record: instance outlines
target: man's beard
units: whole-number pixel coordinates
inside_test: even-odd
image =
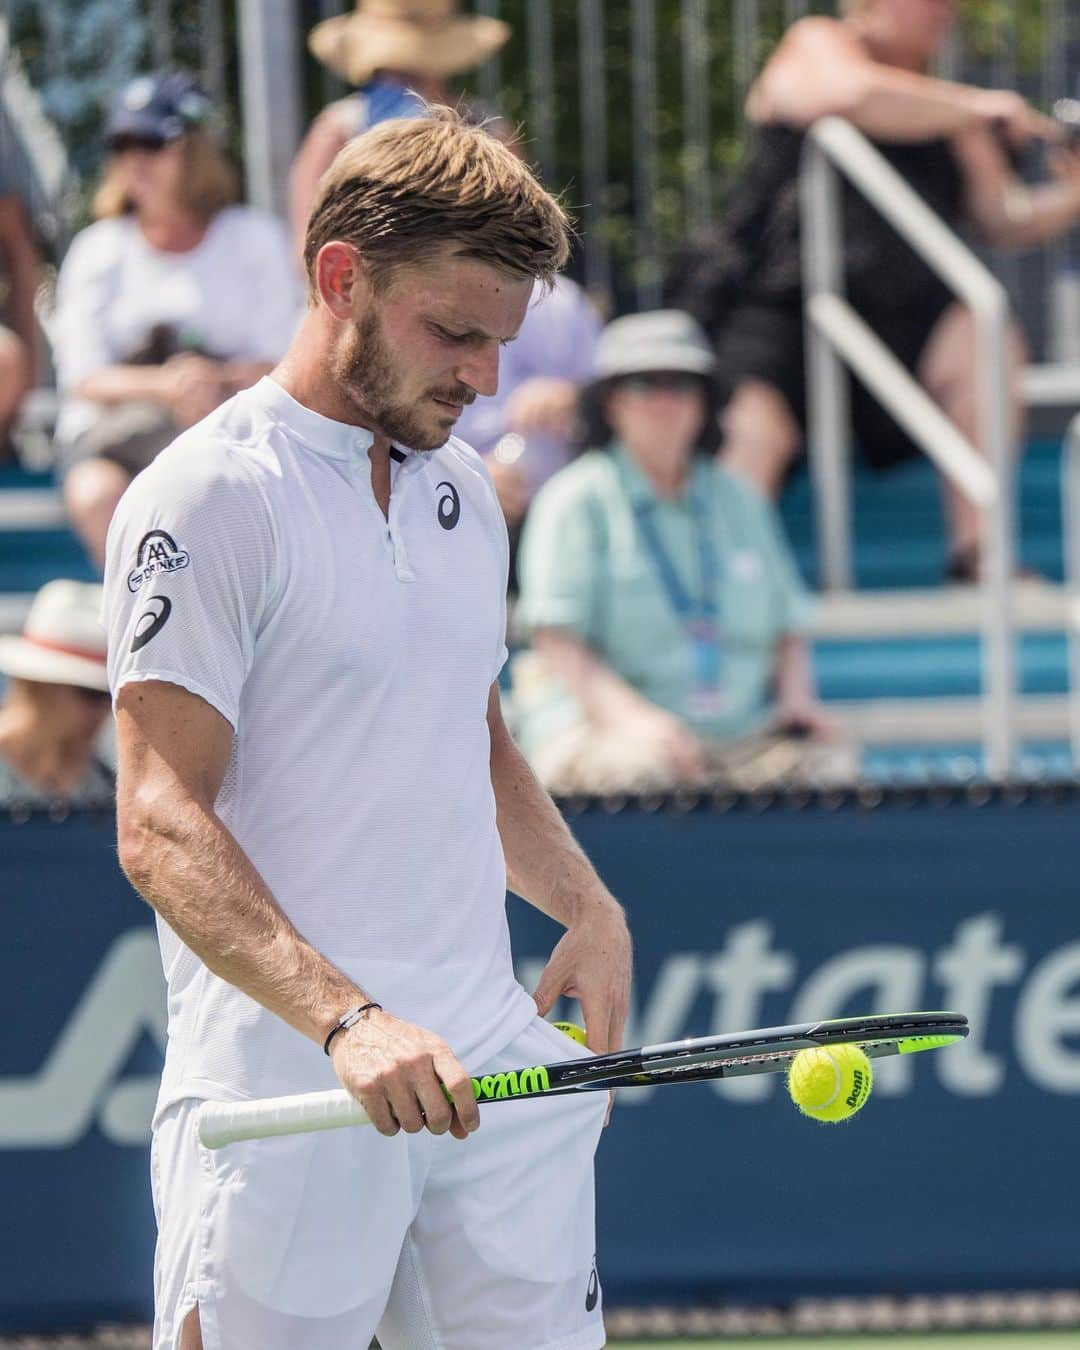
[[[417,451],[430,452],[444,445],[452,431],[434,426],[424,418],[420,407],[397,401],[401,383],[377,313],[373,310],[348,332],[330,359],[330,373],[345,397],[356,405],[365,425],[381,432],[392,442]],[[453,389],[429,391],[426,397],[464,405],[472,403],[477,394],[467,386],[458,383]]]

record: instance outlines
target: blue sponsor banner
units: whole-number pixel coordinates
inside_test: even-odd
[[[926,798],[880,806],[659,813],[590,811],[573,819],[574,829],[630,913],[638,951],[631,1043],[867,1011],[955,1007],[971,1015],[975,1033],[962,1047],[876,1064],[876,1091],[864,1112],[844,1126],[819,1126],[798,1116],[775,1077],[623,1093],[603,1143],[599,1165],[600,1269],[609,1301],[782,1299],[804,1293],[1072,1286],[1080,1280],[1074,1145],[1080,1101],[1080,844],[1074,800],[948,804]],[[160,973],[150,915],[118,873],[110,820],[0,822],[0,885],[7,931],[0,959],[0,1179],[9,1221],[0,1227],[0,1327],[59,1325],[98,1318],[148,1316],[153,1239],[146,1144],[163,1028]],[[520,975],[533,984],[558,929],[514,898],[509,902]]]

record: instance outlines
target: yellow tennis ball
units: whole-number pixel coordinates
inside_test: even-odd
[[[859,1046],[846,1044],[827,1047],[804,1049],[795,1056],[788,1073],[788,1088],[792,1099],[804,1114],[818,1121],[834,1123],[848,1119],[863,1106],[871,1093],[873,1076],[870,1061]]]
[[[584,1046],[586,1043],[586,1034],[585,1029],[572,1023],[561,1021],[553,1022],[554,1027],[578,1043]]]

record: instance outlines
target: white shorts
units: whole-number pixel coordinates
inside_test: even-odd
[[[198,1305],[204,1350],[366,1350],[376,1331],[383,1350],[595,1350],[605,1344],[595,1260],[593,1160],[607,1105],[606,1092],[491,1105],[481,1108],[481,1128],[466,1141],[425,1133],[385,1138],[368,1126],[236,1144],[212,1153],[198,1144],[193,1120],[199,1102],[188,1098],[167,1109],[156,1124],[150,1156],[157,1223],[154,1350],[176,1350],[184,1318]],[[484,1073],[575,1057],[575,1048],[562,1033],[538,1019],[483,1069]]]

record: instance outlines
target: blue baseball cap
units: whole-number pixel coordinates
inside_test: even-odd
[[[123,88],[114,102],[105,126],[104,135],[106,145],[111,149],[127,140],[165,143],[176,140],[191,128],[206,124],[213,114],[213,105],[207,95],[192,77],[177,71],[136,77]]]

